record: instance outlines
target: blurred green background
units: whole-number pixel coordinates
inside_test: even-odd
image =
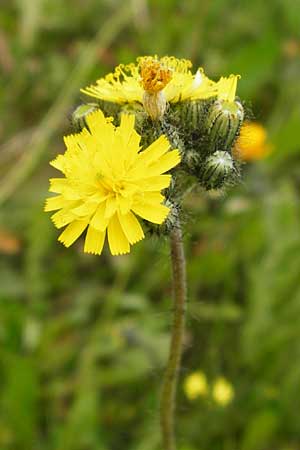
[[[185,242],[188,261],[189,295],[188,328],[178,395],[178,450],[300,450],[300,214],[300,4],[299,0],[208,1],[146,0],[2,0],[0,12],[0,203],[0,450],[161,450],[157,409],[160,383],[168,348],[168,338],[172,313],[168,242],[163,238],[147,239],[136,245],[129,256],[111,257],[107,251],[100,257],[82,254],[80,243],[67,250],[56,241],[58,235],[43,207],[48,187],[48,178],[55,174],[47,162],[63,150],[62,135],[70,131],[69,116],[80,99],[79,89],[108,72],[120,62],[128,62],[143,54],[173,55],[192,59],[195,67],[202,65],[211,78],[237,73],[243,75],[237,91],[252,109],[254,118],[266,125],[274,150],[266,160],[245,166],[243,183],[222,198],[214,198],[198,191],[186,200]],[[208,386],[205,392],[191,398],[184,387],[186,378],[198,370],[206,375]],[[214,382],[222,376],[231,387],[231,399],[219,403],[212,394]]]

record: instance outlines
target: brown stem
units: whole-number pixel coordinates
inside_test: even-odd
[[[182,239],[182,234],[180,224],[172,231],[170,236],[171,256],[173,279],[174,313],[171,339],[169,357],[165,373],[162,389],[160,411],[160,420],[162,433],[163,447],[164,450],[176,450],[176,445],[174,429],[174,418],[176,398],[176,392],[178,375],[180,367],[185,321],[186,297],[186,275],[184,249]]]

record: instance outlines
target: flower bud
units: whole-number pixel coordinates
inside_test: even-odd
[[[181,123],[178,123],[186,129],[193,131],[199,130],[203,124],[204,118],[207,113],[207,102],[202,100],[195,100],[193,101],[188,101],[179,103],[178,110],[177,115],[178,113],[178,119]]]
[[[165,135],[168,139],[169,142],[172,149],[178,149],[183,158],[184,144],[179,134],[176,126],[166,120],[158,120],[154,121],[144,114],[143,118],[137,120],[136,125],[138,130],[142,136],[142,145],[147,146],[154,142],[158,138],[162,135]]]
[[[199,166],[201,163],[201,155],[196,150],[192,149],[189,149],[185,150],[182,157],[182,161],[186,167],[188,173],[193,174],[197,173],[198,171]]]
[[[211,151],[221,147],[228,151],[230,151],[234,142],[237,137],[244,118],[244,112],[243,107],[238,100],[233,101],[223,100],[216,100],[211,106],[206,121],[206,127],[209,139],[209,146]]]
[[[206,159],[201,167],[198,177],[200,182],[207,190],[214,189],[218,189],[222,187],[226,183],[230,181],[234,181],[237,177],[237,170],[235,167],[234,162],[232,158],[228,152],[222,151],[216,151],[216,152],[206,158]]]
[[[72,123],[76,131],[80,131],[85,127],[87,126],[85,118],[87,115],[99,109],[98,105],[94,103],[88,103],[86,104],[82,104],[77,107],[72,114]]]

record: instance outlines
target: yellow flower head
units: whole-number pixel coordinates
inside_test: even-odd
[[[208,385],[206,376],[203,372],[199,371],[197,371],[187,376],[184,382],[184,391],[186,395],[189,400],[193,400],[200,396],[206,396],[208,392]]]
[[[96,84],[81,90],[84,94],[103,100],[121,104],[134,102],[143,103],[143,95],[145,91],[156,92],[163,90],[167,101],[173,103],[186,100],[206,99],[217,95],[217,84],[206,76],[201,68],[197,70],[196,74],[192,74],[191,70],[192,64],[189,60],[182,59],[178,59],[174,57],[161,57],[163,58],[145,56],[138,58],[136,62],[128,65],[121,65],[117,66],[114,72],[96,81]]]
[[[235,99],[237,87],[237,82],[240,77],[239,75],[231,75],[228,77],[221,77],[217,84],[217,95],[219,100],[226,101],[230,103],[234,101]]]
[[[59,210],[51,217],[57,228],[66,227],[58,239],[68,248],[87,229],[85,240],[84,251],[88,253],[101,254],[106,234],[107,233],[110,250],[113,255],[124,254],[130,252],[130,246],[144,238],[144,234],[136,215],[153,223],[160,224],[165,220],[169,212],[169,208],[163,204],[164,196],[159,192],[170,185],[171,175],[163,174],[181,162],[178,150],[169,151],[170,145],[166,137],[162,135],[146,149],[141,152],[140,137],[134,129],[135,115],[122,115],[120,127],[116,127],[99,110],[90,114],[86,118],[88,128],[84,128],[80,133],[65,137],[66,152],[52,161],[51,165],[63,173],[64,177],[50,179],[50,191],[59,195],[46,200],[45,211]]]
[[[241,129],[240,135],[236,143],[234,152],[236,157],[243,161],[253,161],[261,159],[265,157],[270,153],[272,149],[271,145],[267,141],[267,134],[265,128],[260,123],[252,122],[245,122]]]
[[[219,405],[225,406],[231,402],[234,396],[234,390],[232,384],[227,380],[223,377],[219,377],[215,382],[212,388],[212,396],[216,403],[221,404]]]

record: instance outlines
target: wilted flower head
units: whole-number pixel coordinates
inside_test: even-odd
[[[134,128],[135,116],[122,114],[120,127],[115,127],[99,109],[86,117],[87,126],[79,133],[65,137],[66,151],[64,155],[60,155],[50,164],[65,175],[61,178],[50,179],[50,191],[59,195],[47,199],[45,211],[59,210],[51,217],[57,228],[66,227],[58,239],[68,248],[87,229],[85,240],[84,251],[88,253],[101,254],[107,232],[110,250],[113,255],[124,254],[130,252],[130,246],[144,238],[144,233],[136,215],[148,221],[159,224],[165,221],[170,209],[163,204],[164,198],[160,191],[170,185],[171,175],[163,174],[179,163],[180,157],[178,150],[169,151],[170,145],[166,137],[162,136],[143,151],[140,146],[140,137]]]
[[[136,63],[117,66],[114,72],[109,74],[105,77],[97,80],[96,84],[83,89],[82,92],[90,96],[103,100],[122,104],[134,102],[143,103],[143,96],[145,91],[156,92],[162,90],[168,102],[175,103],[180,101],[189,100],[205,99],[217,95],[218,90],[217,83],[209,79],[204,73],[203,69],[199,68],[194,75],[191,71],[192,63],[188,60],[165,56],[161,58],[145,56],[137,58]]]

